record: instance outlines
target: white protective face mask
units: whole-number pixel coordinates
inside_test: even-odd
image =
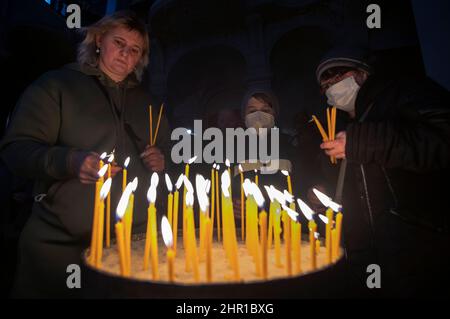
[[[245,124],[247,128],[254,127],[258,133],[260,128],[269,128],[267,129],[274,127],[274,116],[268,113],[260,111],[256,111],[246,115],[245,120]]]
[[[355,103],[358,91],[359,91],[360,87],[356,82],[353,76],[351,76],[335,84],[327,89],[326,94],[328,100],[327,102],[328,104],[346,112],[353,112],[355,109]]]

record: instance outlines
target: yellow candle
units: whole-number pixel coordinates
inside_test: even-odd
[[[172,225],[173,233],[173,248],[176,255],[177,246],[177,242],[178,224],[178,216],[179,196],[179,192],[177,189],[174,194],[173,214],[173,227]]]
[[[207,236],[206,243],[206,274],[207,282],[211,282],[212,280],[212,225],[211,220],[210,218],[206,218],[205,224],[206,232],[206,238]]]
[[[205,234],[206,229],[204,224],[205,222],[205,212],[203,212],[201,211],[199,215],[200,230],[200,236],[199,241],[200,239],[199,258],[201,262],[204,260],[204,259],[206,251],[206,243],[205,239],[206,233]]]
[[[117,244],[118,252],[119,253],[120,267],[121,275],[124,276],[130,275],[129,274],[126,263],[125,253],[124,234],[123,224],[122,221],[120,221],[116,223],[115,228]]]
[[[213,167],[211,170],[211,194],[210,204],[211,202],[210,209],[210,215],[209,215],[211,219],[212,229],[214,228],[215,210],[215,163]]]
[[[167,253],[168,272],[169,281],[172,282],[174,282],[174,277],[175,279],[174,272],[174,263],[175,253],[173,249],[172,248],[168,248]]]
[[[319,239],[316,239],[315,255],[316,256],[318,256],[320,249],[321,244]]]
[[[103,168],[103,161],[100,161],[99,179],[97,181],[95,185],[94,202],[93,221],[91,239],[90,254],[89,259],[91,264],[95,265],[96,258],[97,254],[96,250],[98,246],[97,241],[98,237],[99,225],[99,220],[98,222],[99,217],[100,195],[100,191],[103,185],[103,176],[105,172]]]
[[[331,208],[328,208],[326,212],[327,221],[326,228],[326,249],[327,263],[331,263],[332,257],[332,243],[331,232],[333,221],[333,212]]]
[[[281,231],[281,218],[280,207],[279,203],[277,203],[274,209],[274,236],[275,254],[276,266],[278,267],[282,267],[281,258],[281,243],[280,239]]]
[[[263,278],[266,279],[268,278],[268,261],[267,234],[267,213],[263,210],[260,214],[259,219],[260,217],[260,228],[261,238],[262,266],[262,270]]]
[[[240,170],[240,176],[241,194],[241,237],[242,241],[244,241],[245,235],[244,230],[245,226],[244,219],[244,192],[243,188],[244,178],[241,166],[239,166]]]
[[[217,167],[215,174],[215,184],[216,200],[216,204],[217,224],[217,240],[220,241],[221,239],[221,225],[220,212],[219,193],[219,176],[218,171],[219,173],[219,167]]]
[[[253,170],[255,171],[255,183],[258,187],[259,185],[259,177],[257,171],[257,169]]]
[[[96,253],[95,263],[96,267],[100,267],[101,266],[101,262],[103,249],[103,245],[104,225],[104,210],[105,206],[103,200],[100,200],[99,206],[98,219],[98,236],[96,244],[97,244]]]
[[[302,272],[301,265],[301,224],[296,222],[292,222],[293,228],[293,246],[295,265],[295,273],[299,274],[300,273]]]
[[[171,192],[168,194],[167,203],[167,214],[169,222],[171,227],[173,226],[173,194]]]
[[[192,205],[187,211],[188,216],[187,217],[188,230],[189,238],[188,242],[189,250],[195,282],[199,282],[199,266],[198,261],[197,246],[196,241],[195,228],[193,216]]]
[[[343,213],[339,212],[336,215],[336,241],[335,245],[337,246],[337,251],[338,255],[339,255],[341,244],[340,245],[341,240],[342,224]]]
[[[111,193],[109,192],[107,197],[106,208],[106,247],[110,248],[110,240],[111,216]],[[107,177],[110,178],[111,178],[111,164],[108,164],[108,173]]]
[[[151,214],[150,218],[151,222],[151,250],[152,272],[152,276],[154,280],[158,280],[159,278],[158,263],[158,246],[157,233],[156,212],[156,208],[155,210],[151,210]]]
[[[185,184],[183,190],[182,211],[182,215],[183,235],[183,246],[186,251],[187,248],[187,231],[186,212],[186,195],[187,189]],[[186,179],[189,179],[189,163],[185,165],[185,175]]]
[[[274,203],[275,202],[271,201],[269,211],[269,217],[268,236],[268,245],[267,243],[268,249],[271,249],[272,247],[273,235],[273,230],[274,224],[273,226],[274,216]]]
[[[308,225],[309,231],[310,250],[311,260],[311,266],[313,270],[316,269],[317,264],[316,263],[315,243],[315,237],[314,235],[317,229],[317,227],[316,223],[312,220],[310,220]]]
[[[151,235],[152,229],[151,231],[152,226],[151,219],[152,219],[153,211],[157,211],[156,210],[154,203],[150,203],[148,207],[147,228],[146,233],[146,237],[144,255],[143,269],[146,270],[148,269],[150,259],[151,241]]]
[[[132,223],[133,216],[134,202],[134,194],[131,194],[129,198],[129,203],[127,207],[126,212],[123,219],[124,224],[125,246],[125,253],[129,269],[131,269],[131,245]]]
[[[337,233],[336,229],[334,229],[331,231],[332,243],[332,253],[331,251],[332,257],[332,262],[335,262],[337,258],[338,254],[338,250],[339,248],[337,244]]]
[[[291,237],[291,218],[288,216],[286,216],[285,221],[285,229],[286,237],[285,241],[286,261],[286,268],[288,276],[292,276],[292,250],[291,246],[292,242]]]

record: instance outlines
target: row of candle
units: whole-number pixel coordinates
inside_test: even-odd
[[[185,253],[186,271],[193,270],[194,278],[198,282],[198,260],[206,260],[208,281],[211,276],[211,252],[215,211],[217,215],[217,240],[222,235],[224,248],[236,281],[239,280],[239,263],[237,255],[237,240],[231,195],[230,170],[225,170],[221,176],[221,193],[218,186],[220,166],[214,164],[211,175],[211,180],[206,180],[197,174],[196,185],[207,184],[212,190],[211,195],[201,195],[207,200],[199,214],[200,238],[199,252],[197,248],[193,207],[193,187],[189,180],[189,167],[196,159],[192,159],[186,166],[185,175],[181,175],[177,181],[174,195],[170,178],[166,173],[166,182],[168,189],[167,222],[170,227],[172,239],[168,260],[176,257],[177,243],[179,190],[184,183],[183,220],[183,240]],[[241,210],[241,228],[245,227],[240,234],[245,240],[248,251],[255,261],[256,273],[267,279],[267,251],[274,244],[276,265],[281,267],[281,244],[280,235],[284,229],[283,236],[286,254],[286,270],[288,275],[293,275],[292,264],[295,264],[295,273],[301,273],[301,224],[297,221],[290,177],[287,172],[283,172],[287,177],[288,191],[280,192],[272,186],[265,188],[271,200],[269,215],[263,209],[259,212],[258,207],[262,207],[264,199],[256,183],[246,179],[241,184],[241,196],[242,201]],[[116,236],[120,259],[121,271],[122,275],[131,275],[131,229],[133,210],[133,193],[137,186],[137,178],[125,188],[117,209]],[[148,269],[150,260],[152,265],[152,279],[159,280],[158,263],[158,233],[156,221],[156,187],[158,183],[158,175],[154,172],[147,196],[149,201],[147,231],[144,259],[144,269]],[[316,194],[322,194],[319,198],[324,204],[329,206],[326,217],[318,216],[327,223],[325,244],[327,251],[327,262],[336,261],[339,247],[342,218],[338,205],[334,203],[325,195],[315,190]],[[309,221],[311,266],[314,270],[317,266],[316,257],[318,245],[317,226],[312,217],[314,213],[305,203],[298,199],[299,207]],[[100,256],[90,260],[97,266],[101,264],[101,250],[103,233],[97,230],[101,228],[94,215],[104,215],[94,213],[93,237],[97,241],[91,247],[91,256]],[[105,196],[96,196],[95,212],[102,211],[101,204]],[[333,230],[333,211],[337,211],[336,226]],[[217,198],[221,194],[221,208]],[[243,179],[242,168],[240,167],[241,182]],[[201,194],[201,188],[197,190],[197,195]],[[126,181],[126,170],[124,170],[124,180]],[[209,211],[209,197],[212,205]],[[220,231],[220,221],[224,227]],[[99,185],[104,182],[100,178]]]

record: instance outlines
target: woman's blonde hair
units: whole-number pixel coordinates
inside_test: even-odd
[[[142,36],[144,44],[140,61],[137,64],[134,72],[138,80],[141,80],[143,72],[149,61],[149,38],[146,26],[137,16],[133,11],[119,11],[111,15],[104,17],[92,25],[82,29],[82,31],[85,35],[85,37],[78,47],[77,58],[78,63],[82,65],[86,64],[94,67],[98,67],[98,59],[96,38],[99,34],[101,36],[110,30],[120,26],[137,32]]]

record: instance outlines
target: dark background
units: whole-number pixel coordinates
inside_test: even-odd
[[[256,87],[273,89],[279,99],[281,107],[279,124],[286,133],[295,134],[294,115],[305,112],[310,114],[324,109],[327,101],[319,94],[314,72],[321,55],[335,44],[353,44],[369,48],[373,53],[372,60],[377,72],[417,75],[426,74],[450,90],[449,58],[450,54],[449,28],[450,14],[450,2],[445,0],[426,1],[412,0],[383,1],[327,0],[198,0],[194,1],[178,0],[155,1],[145,0],[112,1],[2,0],[0,4],[0,65],[3,77],[0,110],[0,138],[3,134],[8,117],[22,91],[42,73],[73,61],[80,36],[77,31],[66,27],[66,5],[77,2],[81,8],[82,26],[87,26],[105,15],[121,9],[133,9],[149,24],[151,45],[150,64],[144,83],[157,101],[166,101],[166,110],[172,127],[192,127],[193,119],[204,119],[211,126],[216,124],[217,112],[223,109],[239,109],[242,97],[247,89]],[[10,175],[0,162],[3,254],[2,260],[6,269],[2,273],[2,294],[8,293],[14,271],[17,239],[29,213],[31,201],[27,196],[30,182]],[[381,6],[382,29],[368,29],[366,25],[366,7],[370,2]]]

